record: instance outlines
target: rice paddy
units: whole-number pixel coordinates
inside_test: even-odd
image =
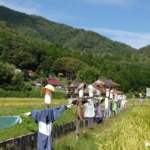
[[[150,149],[150,146],[147,145],[150,143],[150,101],[146,100],[143,101],[143,106],[140,106],[138,100],[136,100],[136,106],[132,106],[130,102],[128,103],[127,108],[123,110],[117,115],[112,117],[105,121],[103,125],[99,125],[95,124],[93,130],[87,129],[87,133],[85,138],[81,132],[81,136],[77,141],[75,138],[75,133],[72,133],[55,141],[54,142],[54,149],[69,150],[77,150],[75,149],[82,150],[134,150],[146,150]]]
[[[139,100],[135,100],[135,106],[132,106],[132,100],[129,100],[127,104],[127,108],[123,110],[118,114],[107,120],[104,120],[104,124],[100,125],[94,123],[93,131],[86,127],[86,135],[82,134],[82,128],[81,133],[78,140],[76,140],[74,131],[71,133],[54,140],[53,145],[55,150],[95,150],[146,150],[150,149],[150,100],[143,100],[143,104],[144,105],[140,106]],[[0,98],[0,116],[9,115],[17,115],[35,109],[42,109],[46,107],[43,103],[43,99],[27,99],[5,98]],[[38,128],[37,126],[31,118],[26,118],[22,116],[23,122],[22,124],[18,124],[8,129],[0,130],[0,141],[1,141],[31,132],[37,132]],[[72,121],[76,119],[75,110],[76,112],[76,108],[74,105],[73,108],[70,110],[65,111],[56,124],[61,124],[65,122]],[[67,100],[53,100],[52,107],[63,104],[67,104]]]

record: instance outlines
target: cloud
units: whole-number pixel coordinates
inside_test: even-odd
[[[125,7],[129,6],[127,7],[132,6],[136,4],[138,0],[84,0],[82,1],[87,2],[93,4],[97,4],[95,5],[99,4],[102,5],[117,6]]]
[[[57,11],[53,9],[44,9],[44,8],[43,4],[30,0],[27,0],[23,2],[22,0],[0,0],[0,5],[4,5],[4,6],[17,11],[29,14],[32,14],[42,16],[47,19],[50,20],[61,22],[72,21],[80,21],[78,17],[72,16],[68,14],[64,13],[66,12]]]
[[[0,5],[3,5],[17,11],[23,12],[29,14],[34,14],[42,16],[47,18],[47,19],[59,22],[67,22],[71,20],[76,22],[80,21],[80,18],[78,17],[74,17],[70,15],[65,13],[66,12],[61,12],[61,10],[57,11],[53,10],[42,9],[43,5],[37,2],[36,4],[35,1],[29,0],[24,1],[20,0],[0,0]],[[118,41],[126,44],[138,49],[139,48],[146,46],[150,44],[150,33],[131,32],[125,31],[108,29],[100,28],[89,28],[85,27],[84,29],[94,31],[111,39],[115,41]],[[123,6],[123,7],[135,4],[135,1],[138,2],[138,0],[80,0],[80,1],[85,2],[96,4],[110,5],[119,6]],[[79,1],[79,0],[75,0],[75,1]],[[45,15],[46,13],[46,17]]]
[[[129,45],[134,48],[138,49],[148,45],[150,45],[150,33],[136,32],[132,32],[117,30],[108,29],[100,28],[85,28],[85,29],[96,32],[113,40],[114,41],[116,41]]]
[[[41,6],[38,4],[36,4],[31,1],[25,1],[25,2],[17,0],[10,0],[4,1],[6,0],[0,0],[0,5],[2,5],[9,8],[17,11],[22,12],[29,14],[38,14],[38,10]]]

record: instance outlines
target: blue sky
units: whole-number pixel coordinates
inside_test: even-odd
[[[18,11],[36,15],[41,16],[49,20],[54,21],[58,23],[62,23],[71,26],[75,28],[84,29],[94,31],[115,41],[118,41],[126,44],[138,49],[142,47],[146,46],[150,44],[150,0],[23,0],[0,0],[0,4],[10,8]]]

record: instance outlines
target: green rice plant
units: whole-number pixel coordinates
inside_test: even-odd
[[[41,89],[39,88],[33,88],[32,90],[28,91],[27,90],[23,91],[6,91],[2,89],[0,89],[0,97],[5,98],[9,98],[7,97],[11,98],[13,97],[16,98],[43,98],[44,96],[45,95],[41,93]],[[62,90],[62,92],[58,91],[57,90],[53,96],[54,99],[63,99],[65,98],[66,100],[67,96]]]
[[[0,98],[0,116],[13,116],[20,115],[22,119],[22,123],[11,127],[11,128],[0,130],[0,141],[1,141],[19,136],[32,132],[37,132],[38,130],[38,126],[33,120],[31,117],[25,117],[21,114],[34,110],[41,110],[46,108],[47,107],[45,103],[44,105],[44,100],[41,98]],[[62,115],[53,125],[59,125],[64,123],[67,122],[75,121],[75,106],[73,106],[71,110],[66,110]],[[51,103],[50,107],[54,107],[69,103],[68,102],[68,101],[64,99],[60,100],[53,99],[52,104]]]
[[[146,141],[150,143],[150,101],[145,101],[143,106],[139,106],[139,103],[136,107],[132,107],[132,102],[129,106],[128,104],[126,109],[122,110],[118,115],[112,117],[107,120],[105,120],[103,125],[97,125],[95,122],[93,130],[86,129],[86,130],[87,131],[86,136],[83,136],[82,132],[78,140],[75,139],[75,134],[74,132],[70,134],[60,138],[54,141],[54,149],[67,150],[77,150],[75,149],[82,150],[134,150],[146,150],[150,148],[145,146]],[[146,102],[147,105],[145,105]]]
[[[143,106],[140,106],[139,102],[137,99],[136,106],[132,107],[132,103],[133,102],[129,101],[126,109],[121,110],[120,113],[107,120],[104,120],[104,125],[99,125],[95,123],[93,130],[86,128],[86,135],[82,134],[82,128],[81,133],[78,140],[75,139],[75,132],[66,135],[54,140],[54,149],[65,150],[111,150],[140,150],[149,149],[145,145],[146,142],[150,142],[150,101],[146,100],[143,101]],[[0,115],[21,115],[23,122],[12,127],[4,130],[0,130],[0,141],[2,141],[10,138],[14,138],[18,136],[32,132],[38,132],[38,127],[34,121],[29,117],[23,117],[21,113],[27,112],[33,110],[42,109],[46,108],[43,98],[0,98]],[[76,106],[73,105],[71,110],[66,110],[63,114],[53,125],[58,125],[66,122],[75,121],[76,119]],[[54,99],[52,102],[51,108],[62,104],[66,104],[69,102],[65,99],[58,100]]]

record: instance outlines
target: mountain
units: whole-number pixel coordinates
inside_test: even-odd
[[[146,46],[142,48],[140,48],[137,52],[137,56],[140,60],[142,62],[146,64],[150,67],[150,45],[149,45],[147,46]]]
[[[30,78],[28,74],[28,70],[31,70],[35,72],[34,80],[40,77],[48,77],[51,75],[57,75],[61,73],[70,80],[75,80],[79,72],[81,75],[81,80],[84,75],[90,75],[90,79],[94,76],[90,73],[85,72],[87,68],[95,74],[95,72],[100,73],[100,77],[106,78],[106,79],[110,78],[118,83],[122,86],[122,91],[127,92],[137,91],[141,91],[145,92],[145,87],[148,87],[150,82],[150,46],[145,47],[137,50],[125,44],[119,42],[115,42],[111,40],[106,37],[91,31],[87,31],[83,29],[77,29],[66,25],[53,22],[39,16],[30,15],[12,10],[3,6],[0,6],[0,60],[1,68],[0,66],[1,80],[0,87],[6,87],[6,89],[17,89],[16,83],[18,83],[17,76],[12,76],[12,72],[10,68],[18,68],[22,70],[24,74],[23,81],[30,81]],[[85,83],[87,79],[89,78],[86,78]],[[20,85],[17,87],[21,87]]]
[[[146,46],[142,48],[139,49],[138,53],[142,55],[145,55],[150,56],[150,45],[149,45],[147,46]]]
[[[133,48],[125,44],[118,42],[113,41],[108,38],[97,33],[91,31],[87,31],[83,29],[79,29],[75,28],[62,24],[57,23],[52,21],[50,21],[42,17],[33,15],[30,15],[12,10],[3,6],[0,6],[0,21],[4,21],[11,25],[15,30],[25,35],[25,36],[42,40],[50,44],[60,45],[64,47],[66,47],[72,50],[88,51],[91,52],[100,54],[109,53],[109,54],[118,53],[122,54],[135,53],[136,49]]]

